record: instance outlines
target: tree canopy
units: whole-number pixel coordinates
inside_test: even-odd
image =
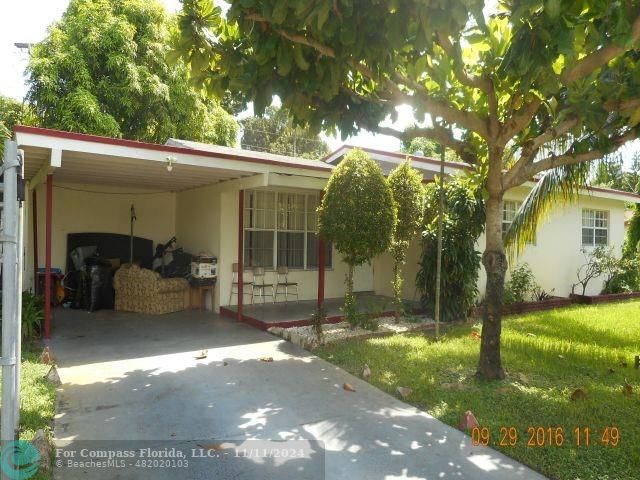
[[[33,110],[29,105],[6,96],[0,95],[0,159],[2,156],[4,145],[4,139],[11,138],[13,129],[15,125],[20,124],[25,125],[36,126],[40,123]]]
[[[204,84],[210,93],[219,96],[228,89],[241,91],[260,113],[276,94],[297,119],[316,128],[338,128],[344,137],[363,129],[396,136],[406,142],[419,136],[440,142],[473,167],[486,192],[486,249],[482,258],[487,275],[486,304],[478,374],[487,378],[504,378],[500,352],[502,301],[507,263],[502,236],[501,223],[504,192],[544,172],[566,166],[565,175],[554,175],[559,181],[583,178],[571,174],[571,166],[603,157],[637,136],[640,119],[640,79],[639,70],[640,0],[499,0],[492,11],[482,0],[388,1],[352,0],[327,1],[321,0],[233,0],[225,15],[208,0],[185,0],[180,21],[179,51],[192,70],[194,81]],[[402,130],[380,125],[388,117],[395,118],[397,105],[410,104],[418,124]],[[553,198],[554,187],[533,192]]]
[[[621,155],[605,159],[594,164],[592,184],[640,194],[640,154],[636,152],[632,157],[630,167],[625,169]]]
[[[414,155],[417,154],[422,154],[422,156],[441,159],[442,145],[434,140],[422,137],[416,137],[407,141],[403,141],[401,147],[402,152]],[[445,147],[445,160],[451,162],[460,161],[459,157],[452,150]]]
[[[170,67],[166,60],[170,47],[170,21],[161,5],[155,0],[72,0],[61,20],[50,28],[47,37],[33,48],[28,68],[28,99],[45,127],[162,143],[171,136],[226,145],[235,145],[238,126],[234,119],[222,109],[217,101],[206,99],[189,84],[187,69],[181,61]]]
[[[317,159],[328,153],[328,146],[316,133],[312,133],[308,127],[294,125],[293,119],[287,110],[270,106],[265,111],[264,116],[254,116],[241,120],[242,130],[241,147],[245,149],[261,151],[306,158]]]

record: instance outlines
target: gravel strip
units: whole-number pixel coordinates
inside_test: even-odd
[[[360,327],[352,329],[347,322],[343,322],[335,324],[323,324],[323,331],[324,336],[322,344],[332,343],[349,339],[360,338],[368,338],[431,328],[434,324],[433,320],[425,316],[412,317],[418,320],[411,322],[401,321],[396,324],[394,317],[379,317],[379,328],[375,331],[366,330]],[[268,328],[269,332],[309,350],[316,348],[319,344],[313,331],[313,326],[302,326],[289,328],[275,327]]]

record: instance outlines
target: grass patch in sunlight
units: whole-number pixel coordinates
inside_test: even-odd
[[[29,441],[33,438],[37,429],[42,428],[49,435],[55,412],[55,388],[45,377],[49,370],[50,366],[39,362],[39,356],[41,349],[25,343],[23,347],[21,369],[21,388],[20,423],[21,431],[20,438]],[[47,480],[53,477],[49,474],[38,473],[30,479],[35,480]]]
[[[320,356],[358,376],[366,362],[372,370],[371,383],[392,395],[398,385],[411,387],[414,393],[406,400],[452,426],[457,426],[461,413],[472,410],[482,427],[488,427],[491,437],[491,446],[554,479],[630,479],[640,467],[640,371],[633,368],[634,355],[640,355],[640,301],[636,301],[596,306],[583,306],[504,318],[502,334],[502,358],[508,375],[506,381],[488,382],[474,378],[481,343],[470,336],[472,331],[480,331],[480,325],[451,327],[439,343],[426,334],[403,334],[360,341],[347,341],[327,346],[315,351]],[[529,427],[562,427],[565,439],[561,446],[527,446]],[[518,434],[516,446],[499,446],[501,427],[515,427]],[[603,429],[612,426],[618,427],[621,438],[617,447],[602,444]],[[587,426],[591,429],[591,446],[576,446],[574,428]],[[586,398],[575,402],[569,399],[576,387],[586,391]],[[634,386],[634,395],[626,396],[621,392],[625,379]]]

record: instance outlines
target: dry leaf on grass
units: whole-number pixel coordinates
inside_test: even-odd
[[[586,397],[586,393],[581,389],[579,388],[575,390],[574,391],[569,398],[573,401],[575,401],[581,399],[585,399]]]
[[[343,385],[343,389],[347,391],[354,392],[356,391],[354,387],[350,384],[345,382]]]
[[[260,361],[268,363],[273,362],[273,357],[270,356],[260,357]]]
[[[625,396],[631,396],[633,393],[633,386],[626,381],[626,378],[625,380],[625,384],[623,385],[622,392]]]
[[[399,386],[396,390],[396,394],[403,399],[405,399],[412,393],[412,389],[408,387],[403,387]]]
[[[480,426],[474,414],[471,411],[466,411],[462,416],[458,425],[458,429],[464,432],[468,432]]]
[[[45,346],[43,350],[39,357],[40,363],[47,364],[51,364],[55,363],[55,361],[48,346]]]

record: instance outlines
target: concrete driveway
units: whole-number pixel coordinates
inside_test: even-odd
[[[55,422],[55,442],[62,450],[55,459],[63,466],[53,470],[57,478],[72,479],[76,478],[291,479],[400,479],[463,479],[535,479],[544,477],[491,449],[471,446],[470,438],[303,350],[257,329],[207,313],[185,312],[162,316],[57,310],[51,344],[62,382],[58,395],[58,412]],[[136,450],[134,463],[118,451]],[[357,392],[347,392],[342,388],[344,381],[354,385]],[[194,358],[203,348],[208,350],[207,358],[198,360]],[[273,357],[273,362],[261,362],[260,357]],[[98,465],[103,459],[113,462]]]

